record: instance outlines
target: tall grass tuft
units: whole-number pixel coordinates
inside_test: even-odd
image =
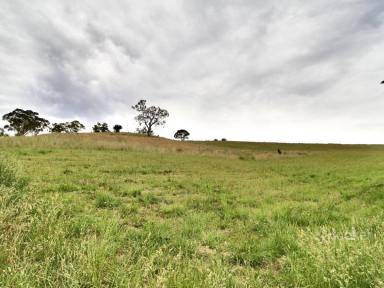
[[[8,159],[2,156],[0,156],[0,186],[19,188],[20,188],[24,187],[26,183],[25,179],[20,177],[19,174],[19,169],[15,163]]]

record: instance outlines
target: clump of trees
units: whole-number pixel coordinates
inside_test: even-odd
[[[53,123],[51,128],[50,129],[51,132],[54,133],[77,133],[86,128],[85,127],[85,126],[77,120],[75,120],[71,122],[59,123]]]
[[[121,125],[117,124],[115,126],[114,124],[113,131],[116,133],[120,133],[123,128]]]
[[[53,133],[77,133],[85,128],[85,126],[77,120],[69,122],[61,123],[54,123],[50,127],[50,122],[43,118],[39,117],[39,113],[30,110],[17,109],[7,114],[3,115],[2,119],[10,124],[5,125],[0,131],[0,136],[1,134],[5,135],[5,130],[15,132],[15,136],[23,136],[31,134],[36,135],[42,132],[46,129]]]
[[[166,119],[169,115],[168,111],[159,107],[151,106],[147,108],[146,100],[141,100],[135,105],[131,107],[139,113],[135,118],[139,125],[137,132],[144,134],[148,136],[153,136],[154,133],[153,128],[164,125],[166,123]]]
[[[180,139],[182,141],[187,140],[190,135],[190,134],[187,130],[183,129],[178,130],[174,135],[175,140],[176,139]]]
[[[99,122],[93,126],[93,132],[96,133],[103,133],[110,132],[109,127],[108,129],[108,124],[104,122],[105,123],[101,123]]]
[[[36,135],[46,130],[50,131],[52,133],[79,133],[80,131],[85,129],[85,126],[77,120],[69,122],[57,123],[50,124],[50,122],[46,119],[39,117],[39,113],[29,110],[24,110],[19,108],[7,114],[3,115],[2,119],[9,123],[0,129],[0,136],[4,136],[6,130],[13,132],[17,136]],[[154,106],[147,106],[147,100],[140,100],[137,104],[131,107],[139,114],[134,118],[138,123],[137,132],[150,136],[154,136],[154,130],[156,127],[163,126],[166,122],[166,118],[169,117],[169,112],[165,109]],[[99,122],[92,127],[94,133],[101,133],[110,132],[107,122],[101,123]],[[180,130],[175,133],[175,138],[183,140],[187,139],[189,135],[189,132],[185,130]],[[117,124],[113,126],[113,131],[116,133],[120,133],[123,128],[121,125]]]
[[[50,129],[51,133],[61,133],[66,132],[65,123],[53,123],[51,128]]]
[[[2,119],[10,124],[5,125],[4,128],[9,131],[14,131],[17,136],[24,136],[30,134],[36,135],[48,128],[50,123],[49,121],[43,118],[39,117],[39,113],[30,110],[17,109],[7,114],[3,115]]]

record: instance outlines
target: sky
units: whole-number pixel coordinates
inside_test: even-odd
[[[158,0],[33,0],[0,0],[0,115],[6,114],[16,108],[32,109],[52,122],[79,120],[89,129],[97,121],[123,125],[125,131],[135,131],[137,125],[134,119],[137,113],[130,107],[145,98],[149,105],[159,106],[168,110],[170,115],[165,126],[155,130],[155,134],[171,138],[177,129],[187,129],[191,134],[191,139],[207,140],[217,138],[247,141],[339,143],[384,143],[384,85],[379,85],[384,78],[384,0],[378,0]]]

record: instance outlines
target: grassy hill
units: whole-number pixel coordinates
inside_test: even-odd
[[[149,138],[126,134],[82,134],[78,135],[47,135],[36,137],[0,138],[0,287],[380,287],[384,285],[384,273],[382,267],[384,260],[384,146],[354,145],[318,145],[232,142],[178,142],[160,138]],[[276,153],[278,147],[283,151],[282,156]]]

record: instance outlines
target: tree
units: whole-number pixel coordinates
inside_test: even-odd
[[[120,133],[120,132],[123,128],[121,125],[117,124],[115,125],[114,125],[113,129],[115,133]]]
[[[71,122],[59,123],[53,123],[51,129],[50,129],[52,133],[77,133],[81,130],[85,129],[85,126],[77,120],[75,120]]]
[[[16,109],[8,114],[3,115],[2,119],[10,123],[3,127],[9,131],[15,131],[17,136],[23,136],[29,134],[34,134],[36,135],[48,128],[50,123],[48,120],[39,117],[39,113],[29,110]]]
[[[61,133],[66,132],[66,130],[65,123],[53,123],[51,128],[50,129],[51,133]]]
[[[101,133],[110,132],[108,126],[108,124],[104,122],[105,123],[101,123],[99,122],[93,126],[93,129],[94,133]]]
[[[153,136],[153,128],[155,127],[164,125],[166,123],[166,119],[169,115],[168,111],[159,107],[152,106],[148,107],[146,105],[146,100],[141,100],[134,106],[131,107],[140,114],[134,118],[139,124],[139,126],[136,130],[140,133],[147,134],[147,136]]]
[[[190,134],[187,130],[181,129],[182,130],[178,130],[174,135],[175,140],[176,139],[180,139],[181,141],[185,141],[183,140],[188,139],[188,137]]]
[[[77,120],[75,120],[71,122],[67,122],[65,123],[66,129],[65,133],[76,133],[80,132],[80,131],[85,129],[85,126]]]

